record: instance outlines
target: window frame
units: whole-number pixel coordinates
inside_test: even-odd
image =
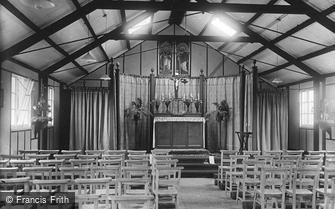
[[[303,89],[299,91],[299,127],[302,128],[313,128],[314,126],[314,89],[310,88],[306,89]],[[303,94],[306,94],[306,96],[305,100],[303,100]],[[306,117],[304,121],[303,120],[303,116],[305,116]],[[311,117],[311,121],[310,119]]]

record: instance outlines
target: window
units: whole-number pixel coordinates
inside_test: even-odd
[[[128,29],[128,33],[132,34],[133,33],[145,27],[146,26],[148,26],[151,22],[151,17],[147,17],[147,18],[143,20],[137,24]]]
[[[20,76],[13,74],[12,73],[11,84],[11,128],[15,130],[25,129],[29,129],[31,126],[31,95],[34,82],[30,79]]]
[[[314,94],[313,90],[304,90],[300,92],[300,126],[313,126],[314,118]]]
[[[54,124],[54,88],[52,87],[48,87],[48,104],[50,107],[50,112],[48,112],[48,117],[51,117],[52,119],[53,120],[49,121],[48,125],[51,126],[55,125]]]

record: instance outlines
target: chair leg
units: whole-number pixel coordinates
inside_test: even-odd
[[[158,209],[159,209],[159,197],[157,194],[155,197],[155,208]]]

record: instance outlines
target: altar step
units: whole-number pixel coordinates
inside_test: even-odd
[[[183,166],[184,168],[182,171],[182,177],[202,177],[213,178],[214,174],[217,173],[218,168],[216,164],[209,164],[209,157],[211,154],[205,149],[190,149],[188,150],[174,150],[170,151],[170,154],[174,156],[173,157],[174,159],[178,159],[178,166]]]

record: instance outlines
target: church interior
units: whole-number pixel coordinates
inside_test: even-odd
[[[197,209],[288,208],[335,209],[335,0],[89,0],[0,0],[0,48],[1,52],[0,99],[0,207],[34,208],[38,206],[73,208],[150,209]],[[47,201],[24,204],[19,197],[24,194],[31,198],[37,195]],[[64,195],[54,201],[55,195]]]

